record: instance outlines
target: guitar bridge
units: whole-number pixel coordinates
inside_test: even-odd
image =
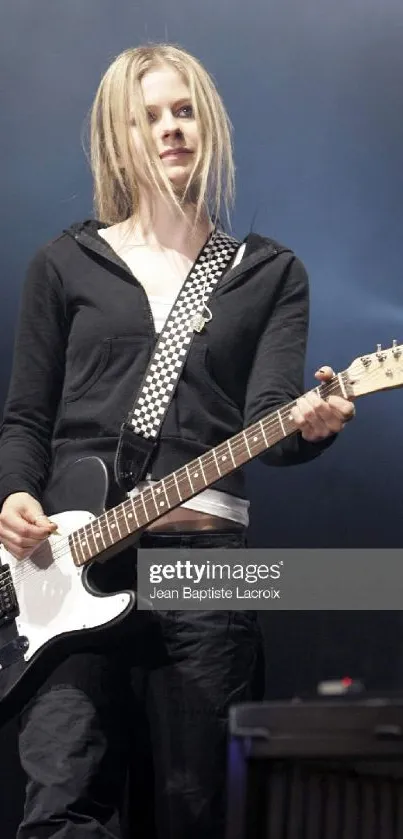
[[[19,606],[10,570],[8,565],[2,565],[0,568],[0,626],[16,618],[19,613]]]

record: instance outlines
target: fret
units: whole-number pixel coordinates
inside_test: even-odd
[[[95,528],[96,518],[95,520],[93,519],[90,523],[91,530],[94,547],[93,552],[94,557],[98,552],[97,534],[96,533]]]
[[[98,518],[97,522],[98,526],[98,530],[96,535],[96,539],[97,537],[101,538],[103,546],[105,549],[107,546],[104,537],[102,527],[100,526],[100,522]]]
[[[200,468],[200,469],[204,483],[207,486],[208,481],[207,480],[205,476],[205,474],[203,466],[203,457],[198,457],[198,461]]]
[[[179,486],[175,472],[169,476],[169,481],[166,485],[166,493],[168,501],[168,505],[169,509],[178,505],[178,502],[182,502],[182,497],[179,490]],[[167,477],[164,481],[167,482]]]
[[[231,459],[234,467],[236,468],[237,465],[235,459],[233,455],[232,450],[231,442],[229,441],[227,441],[227,447],[230,454]]]
[[[69,547],[73,560],[74,564],[79,567],[80,563],[75,549],[74,538],[74,533],[70,533],[68,536],[68,543]]]
[[[216,452],[217,451],[213,448],[212,452],[213,454],[214,459],[216,468],[219,476],[221,477],[221,472],[220,467],[218,463]]]
[[[131,512],[128,513],[128,517],[129,519],[134,517],[137,527],[141,526],[140,525],[138,520],[133,498],[131,496],[129,500],[131,508]],[[132,527],[131,530],[132,532]]]
[[[202,464],[206,457],[204,454],[203,456],[183,467],[183,470],[187,479],[191,493],[196,494],[202,490],[209,483],[209,479],[205,475],[205,465],[208,469],[208,463]],[[187,498],[188,490],[185,490]],[[209,457],[212,452],[208,452]]]
[[[286,433],[280,409],[277,412],[278,417],[282,432],[284,437],[286,436]]]
[[[75,534],[74,532],[68,535],[68,541],[69,545],[73,558],[74,564],[78,566],[80,566],[81,562],[80,564],[78,553],[76,549],[75,540]]]
[[[115,526],[117,530],[119,535],[120,540],[122,537],[122,535],[120,531],[119,522],[117,516],[117,508],[113,508],[111,512],[113,513],[115,522],[113,526],[114,528]],[[116,538],[115,541],[116,543]]]
[[[101,518],[104,519],[105,524],[106,522],[107,531],[109,538],[109,545],[113,544],[113,541],[111,531],[109,525],[108,514],[104,514],[100,517],[100,521],[101,523]],[[103,527],[103,524],[101,524],[101,527]]]
[[[120,505],[122,510],[125,522],[127,534],[131,533],[130,532],[130,529],[127,518],[126,513],[126,504],[125,502]]]
[[[96,552],[96,546],[93,534],[92,523],[92,519],[84,528],[86,535],[87,541],[88,555],[87,559],[92,558]]]
[[[263,438],[265,442],[266,447],[269,447],[269,445],[265,432],[263,422],[263,420],[260,420],[259,423],[261,430]]]
[[[142,491],[137,497],[137,501],[138,499],[142,505],[144,510],[144,514],[146,521],[147,524],[149,520],[149,519],[147,510],[145,505],[144,494]]]
[[[148,522],[153,518],[155,514],[155,510],[157,507],[155,500],[152,486],[148,486],[142,493],[143,497],[143,501],[147,512]]]
[[[178,482],[182,489],[182,495],[186,499],[188,498],[191,492],[191,485],[188,474],[187,475],[186,467],[182,467],[177,470],[177,474]]]
[[[84,554],[84,563],[88,562],[92,557],[92,552],[91,545],[89,541],[89,535],[90,535],[88,526],[83,527],[83,531],[85,534],[85,539],[82,540],[82,546]]]
[[[88,543],[86,537],[85,530],[83,527],[79,527],[81,528],[77,531],[77,536],[84,562],[85,562],[87,558],[86,553],[86,548],[88,547]]]
[[[250,457],[252,456],[248,442],[246,431],[244,431],[243,430],[242,435],[244,439],[249,456]]]
[[[81,528],[76,532],[77,541],[81,554],[83,564],[86,564],[85,563],[87,559],[86,555],[85,550],[87,546],[87,542],[84,535],[84,530],[85,529]]]
[[[165,498],[165,504],[167,509],[169,510],[170,508],[169,498],[167,492],[165,482],[166,479],[163,479],[161,482]]]
[[[182,496],[180,492],[178,483],[176,475],[176,472],[174,472],[173,475],[175,483],[175,485],[180,501],[183,501]]]
[[[85,537],[84,528],[80,527],[76,532],[77,545],[78,545],[81,555],[81,560],[83,564],[85,563],[87,558],[86,555],[86,549],[87,543]]]
[[[150,486],[150,490],[152,498],[155,508],[156,513],[158,514],[159,512],[158,506],[156,501],[155,498],[154,491],[154,487],[152,486]]]
[[[85,561],[85,555],[82,548],[81,541],[79,534],[79,531],[74,531],[71,535],[77,561],[77,564],[81,566]],[[81,552],[81,557],[79,556]]]
[[[95,530],[96,519],[92,519],[89,524],[88,526],[91,530],[91,538],[93,547],[92,550],[92,556],[96,556],[98,552],[98,544],[96,539]]]
[[[185,468],[188,479],[192,492],[194,492],[194,487],[192,481],[190,477],[189,470],[187,466],[185,466]]]

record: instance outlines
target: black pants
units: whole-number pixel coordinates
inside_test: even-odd
[[[16,839],[85,839],[102,839],[122,836],[122,802],[125,788],[127,834],[134,839],[157,836],[161,839],[224,839],[227,716],[230,704],[262,697],[262,645],[255,612],[217,611],[159,611],[137,633],[128,631],[118,644],[75,654],[62,661],[21,717],[19,746],[21,763],[28,779],[24,816]],[[243,547],[244,532],[209,532],[193,534],[144,534],[141,543],[155,547]]]

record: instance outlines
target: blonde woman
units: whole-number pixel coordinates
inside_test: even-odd
[[[192,55],[172,45],[155,45],[126,50],[108,67],[96,94],[91,117],[91,154],[97,219],[74,225],[40,250],[31,263],[24,288],[12,376],[0,444],[0,539],[8,550],[22,561],[54,528],[43,509],[44,495],[62,469],[84,455],[97,454],[106,462],[113,488],[113,464],[121,427],[141,383],[156,340],[188,274],[218,230],[233,202],[234,170],[229,119],[210,75]],[[56,839],[118,837],[117,815],[124,785],[128,753],[137,747],[129,738],[134,708],[129,689],[132,665],[142,666],[145,677],[144,696],[153,747],[157,835],[166,839],[220,839],[224,836],[226,723],[230,703],[261,696],[260,636],[254,612],[214,610],[161,612],[140,631],[131,626],[118,641],[104,640],[96,650],[66,655],[26,708],[21,720],[20,757],[28,779],[25,809],[18,839]],[[350,402],[337,395],[325,401],[315,394],[301,397],[308,315],[306,270],[290,249],[254,233],[236,245],[233,259],[211,295],[166,416],[156,448],[141,486],[151,484],[290,400],[297,400],[292,416],[297,432],[274,446],[261,458],[269,464],[297,463],[316,457],[334,438],[354,412]],[[143,546],[230,548],[244,546],[249,506],[240,469],[155,521],[140,538]],[[129,550],[127,564],[105,566],[106,585],[115,590],[132,582],[134,560]],[[323,381],[332,375],[330,368],[322,368],[316,376]]]

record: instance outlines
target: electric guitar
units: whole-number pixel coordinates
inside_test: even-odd
[[[60,497],[69,498],[68,510],[49,517],[58,524],[58,532],[52,535],[25,560],[17,560],[1,546],[0,551],[0,723],[17,714],[61,656],[81,647],[93,637],[119,624],[134,609],[136,597],[133,591],[127,590],[104,595],[91,584],[89,571],[96,560],[108,560],[136,542],[144,529],[171,510],[262,453],[279,441],[297,431],[290,412],[296,402],[290,402],[161,480],[109,510],[105,509],[108,487],[108,474],[104,462],[96,457],[83,458],[67,470]],[[377,391],[392,389],[403,385],[403,346],[393,341],[392,347],[358,358],[344,371],[334,376],[330,382],[319,385],[315,390],[324,400],[334,393],[353,399]],[[92,493],[91,511],[71,510],[71,499],[77,497],[83,487]]]

